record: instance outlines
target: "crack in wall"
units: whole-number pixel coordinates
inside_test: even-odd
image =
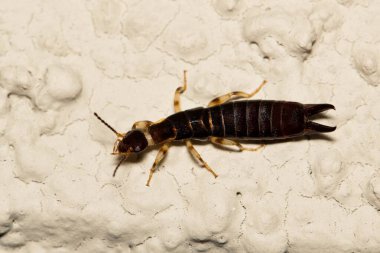
[[[240,197],[239,202],[241,207],[243,208],[244,212],[244,216],[239,226],[239,229],[238,242],[240,245],[241,237],[242,237],[244,233],[243,232],[243,226],[246,221],[247,217],[247,211],[245,206],[242,202],[241,196],[242,198],[242,193],[240,192],[238,192],[236,193],[237,197]]]
[[[289,237],[289,233],[287,228],[287,224],[289,211],[288,209],[289,205],[289,196],[292,189],[289,189],[287,193],[286,194],[285,202],[286,201],[285,209],[285,213],[283,223],[284,228],[286,236],[287,246],[287,251],[291,249],[291,243]]]
[[[189,200],[186,197],[183,193],[182,191],[182,187],[179,183],[177,179],[174,174],[173,174],[170,172],[166,170],[166,173],[170,175],[173,179],[177,186],[177,190],[182,199],[186,204],[186,210],[187,208],[190,204]]]
[[[131,249],[135,248],[144,244],[149,240],[154,238],[156,236],[150,236],[146,237],[143,241],[133,244],[129,244],[129,248]]]

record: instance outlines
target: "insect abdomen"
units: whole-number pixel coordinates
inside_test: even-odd
[[[236,138],[259,139],[275,139],[291,137],[302,133],[304,128],[304,112],[302,103],[267,100],[246,100],[227,103],[209,108],[205,109],[210,111],[210,116],[212,120],[211,125],[211,135],[217,137]]]
[[[205,139],[210,136],[226,138],[255,139],[280,139],[287,138],[309,134],[313,132],[330,132],[336,129],[333,127],[325,127],[307,120],[309,116],[324,110],[335,108],[329,104],[303,104],[295,102],[291,102],[270,100],[245,100],[226,103],[208,108],[197,108],[176,113],[162,121],[149,127],[149,130],[155,143],[159,143],[171,139],[177,140],[188,139]]]
[[[230,138],[263,139],[274,139],[292,137],[296,135],[301,135],[304,129],[304,113],[302,104],[294,102],[290,102],[267,100],[246,100],[231,102],[208,108],[197,108],[176,113],[168,117],[164,122],[168,121],[176,133],[175,139],[178,140],[193,138],[194,139],[204,139],[210,136]]]

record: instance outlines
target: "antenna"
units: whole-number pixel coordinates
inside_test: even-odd
[[[118,136],[120,136],[120,134],[113,128],[107,123],[95,112],[94,113],[95,117],[96,117],[105,125],[111,130]]]
[[[117,171],[121,164],[126,160],[127,156],[126,154],[119,162],[115,169],[113,173],[113,177],[115,177]]]

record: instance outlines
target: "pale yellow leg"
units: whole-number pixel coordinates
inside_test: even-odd
[[[192,144],[191,141],[187,140],[186,141],[186,145],[188,149],[192,156],[202,164],[202,168],[203,167],[211,173],[216,178],[218,176],[210,167],[202,158],[198,152],[196,150]]]
[[[111,155],[128,155],[131,153],[129,152],[118,152],[116,149],[116,151],[111,153]]]
[[[174,101],[174,108],[175,112],[177,112],[181,111],[180,98],[180,94],[182,94],[185,90],[186,92],[187,86],[187,75],[186,77],[187,72],[188,71],[184,70],[184,75],[183,86],[178,87],[175,92]]]
[[[202,164],[202,166],[216,177],[218,176],[202,158],[198,152],[196,150],[192,144],[190,140],[186,140],[186,145],[191,155],[198,161]],[[187,72],[185,69],[184,72],[183,86],[178,87],[175,92],[174,103],[174,108],[175,112],[177,112],[181,111],[180,99],[180,95],[187,89]]]
[[[120,142],[121,142],[125,135],[126,134],[120,134],[116,140],[114,144],[113,151],[111,154],[114,155],[122,155],[126,153],[120,153],[118,150],[118,146]]]
[[[162,161],[166,154],[169,148],[169,144],[167,143],[168,144],[164,144],[160,149],[157,155],[150,171],[149,177],[147,181],[146,186],[149,186],[152,178],[153,174],[157,168],[160,162]]]
[[[216,137],[209,137],[210,142],[217,145],[233,145],[238,147],[240,152],[245,151],[256,151],[264,147],[266,145],[262,144],[255,148],[249,148],[242,146],[239,142],[232,140]]]
[[[134,123],[132,127],[132,129],[145,129],[154,123],[151,121],[138,121]]]
[[[231,92],[227,94],[221,96],[214,99],[210,102],[209,101],[208,107],[219,105],[224,103],[230,100],[242,98],[249,98],[253,96],[258,93],[261,89],[266,83],[268,81],[264,80],[259,86],[257,89],[256,89],[251,93],[247,93],[239,91]]]

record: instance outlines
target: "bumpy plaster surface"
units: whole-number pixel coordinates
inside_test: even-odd
[[[379,2],[363,0],[313,1],[256,1],[234,0],[186,1],[92,0],[88,1],[3,1],[0,7],[0,162],[0,252],[279,252],[379,252],[380,246],[380,105]],[[183,108],[205,106],[213,97],[235,90],[252,91],[264,78],[270,81],[256,98],[291,100],[308,103],[328,102],[334,104],[338,110],[317,120],[337,125],[337,130],[325,138],[309,137],[267,145],[264,151],[241,153],[195,143],[202,156],[220,175],[216,180],[192,159],[183,145],[173,145],[149,188],[144,185],[157,150],[129,159],[120,169],[116,178],[111,177],[117,160],[110,154],[115,136],[91,115],[95,110],[115,128],[125,133],[136,120],[157,120],[173,112],[172,103],[174,90],[182,83],[182,69],[189,70],[189,89],[182,97]]]

